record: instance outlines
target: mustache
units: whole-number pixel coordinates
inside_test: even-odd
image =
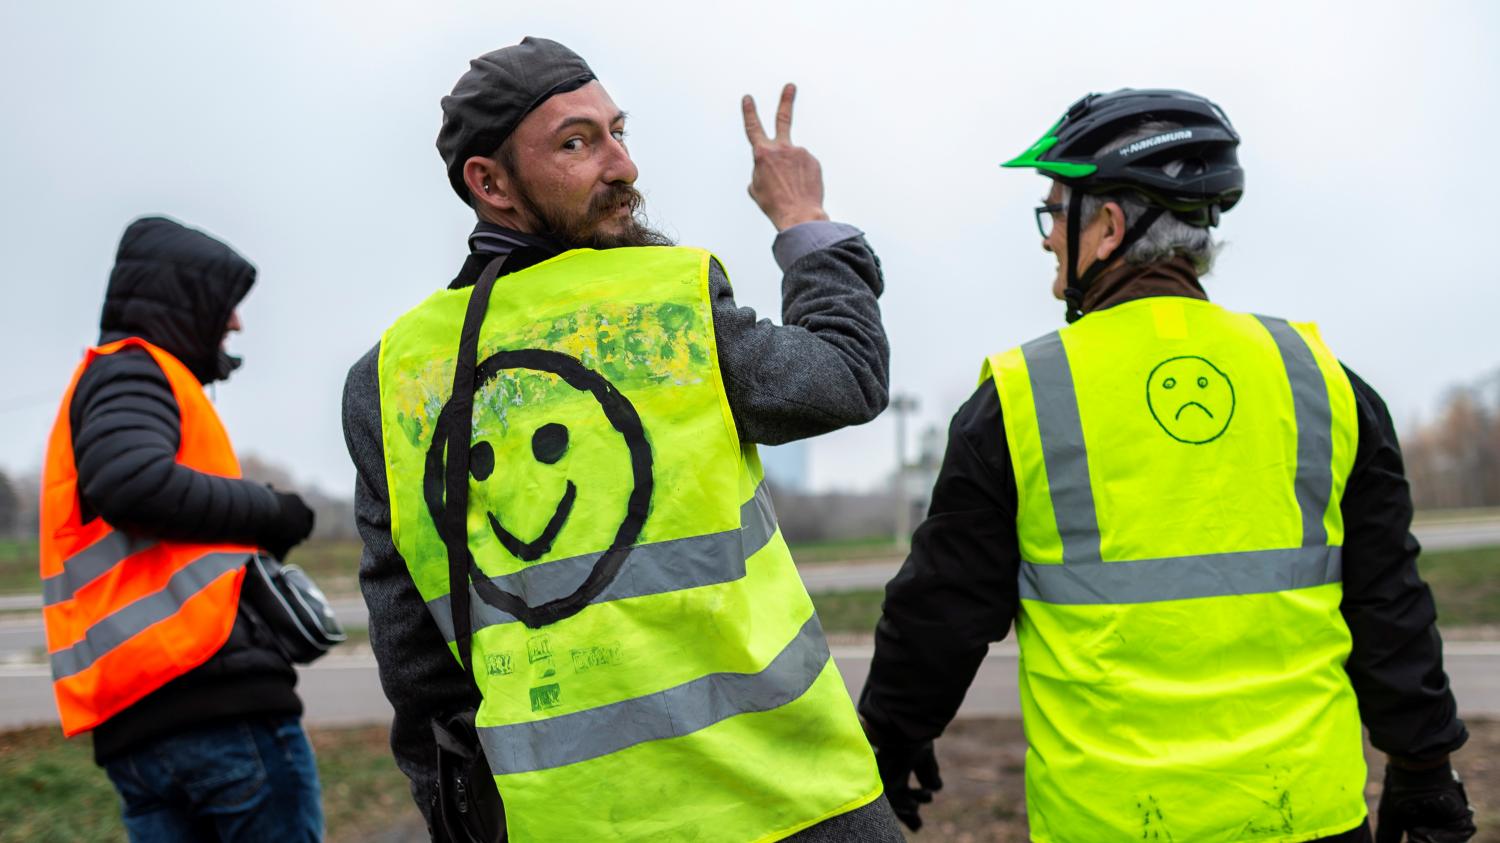
[[[644,196],[631,185],[617,183],[609,185],[606,191],[594,197],[590,203],[587,216],[590,222],[596,222],[611,214],[622,205],[626,206],[632,216],[638,213],[644,202]]]

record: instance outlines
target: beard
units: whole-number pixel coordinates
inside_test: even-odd
[[[550,239],[567,249],[605,249],[647,246],[671,246],[676,244],[670,237],[650,227],[642,209],[644,198],[633,186],[620,183],[610,184],[604,192],[592,197],[587,208],[580,212],[570,208],[552,206],[537,200],[526,185],[518,177],[514,182],[522,209],[534,220],[534,234]],[[605,231],[604,224],[617,215],[622,204],[629,209],[621,227]]]

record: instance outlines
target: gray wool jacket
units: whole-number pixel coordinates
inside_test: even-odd
[[[758,318],[753,309],[737,306],[723,267],[712,261],[709,279],[714,331],[730,407],[742,441],[777,445],[873,420],[887,405],[889,349],[877,300],[884,286],[879,260],[858,229],[841,223],[811,222],[779,234],[772,250],[782,271],[782,325]],[[343,395],[343,422],[348,449],[357,470],[355,505],[357,525],[365,544],[358,577],[369,612],[369,632],[383,688],[395,711],[390,738],[397,765],[410,780],[413,796],[429,825],[436,796],[435,754],[430,719],[479,704],[478,692],[453,658],[392,541],[381,433],[377,345],[350,368]],[[883,799],[807,830],[797,839],[901,839]],[[474,253],[501,254],[507,251],[505,232],[482,224],[470,241]]]

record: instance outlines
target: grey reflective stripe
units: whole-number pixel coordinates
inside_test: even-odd
[[[1068,360],[1059,334],[1055,332],[1022,345],[1021,349],[1029,375],[1051,498],[1063,549],[1063,560],[1067,563],[1100,561],[1100,537],[1077,398]]]
[[[1277,344],[1291,385],[1298,439],[1295,494],[1303,515],[1303,545],[1322,545],[1327,539],[1324,517],[1332,495],[1332,413],[1326,382],[1313,354],[1303,337],[1285,320],[1257,315]]]
[[[635,546],[619,575],[593,602],[605,602],[733,581],[744,577],[747,559],[768,544],[778,528],[768,488],[763,483],[741,508],[741,529]],[[491,579],[498,587],[522,597],[532,606],[571,594],[590,573],[602,552],[552,561]],[[517,621],[515,617],[482,601],[471,588],[471,609],[474,629]],[[448,642],[456,641],[448,594],[428,602],[428,607]]]
[[[802,697],[821,674],[831,657],[817,617],[813,614],[790,643],[765,668],[756,673],[714,673],[656,693],[538,721],[478,728],[479,738],[493,774],[502,775],[547,770],[604,756],[645,742],[688,735],[740,714],[772,710]]]
[[[1020,574],[1020,597],[1052,604],[1133,604],[1223,596],[1268,593],[1318,586],[1341,581],[1341,547],[1315,546],[1309,547],[1199,555],[1145,560],[1075,564],[1037,564],[1023,561]]]
[[[43,606],[49,606],[72,599],[78,590],[104,574],[125,558],[149,548],[156,543],[152,540],[132,536],[117,530],[112,530],[102,538],[65,560],[62,572],[43,580]]]
[[[207,554],[174,573],[163,588],[134,602],[95,622],[89,629],[84,638],[66,649],[50,655],[53,680],[59,680],[85,670],[101,657],[150,626],[175,614],[182,604],[224,573],[246,564],[249,556],[243,552]]]

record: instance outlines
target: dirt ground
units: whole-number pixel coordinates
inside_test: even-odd
[[[958,720],[936,744],[945,788],[921,811],[925,824],[920,834],[907,833],[908,840],[924,843],[1019,843],[1027,840],[1023,783],[1025,744],[1019,720]],[[1473,843],[1500,843],[1500,721],[1467,720],[1472,737],[1454,759],[1477,815],[1480,830]],[[1371,778],[1365,794],[1373,817],[1383,773],[1383,756],[1366,745]]]

